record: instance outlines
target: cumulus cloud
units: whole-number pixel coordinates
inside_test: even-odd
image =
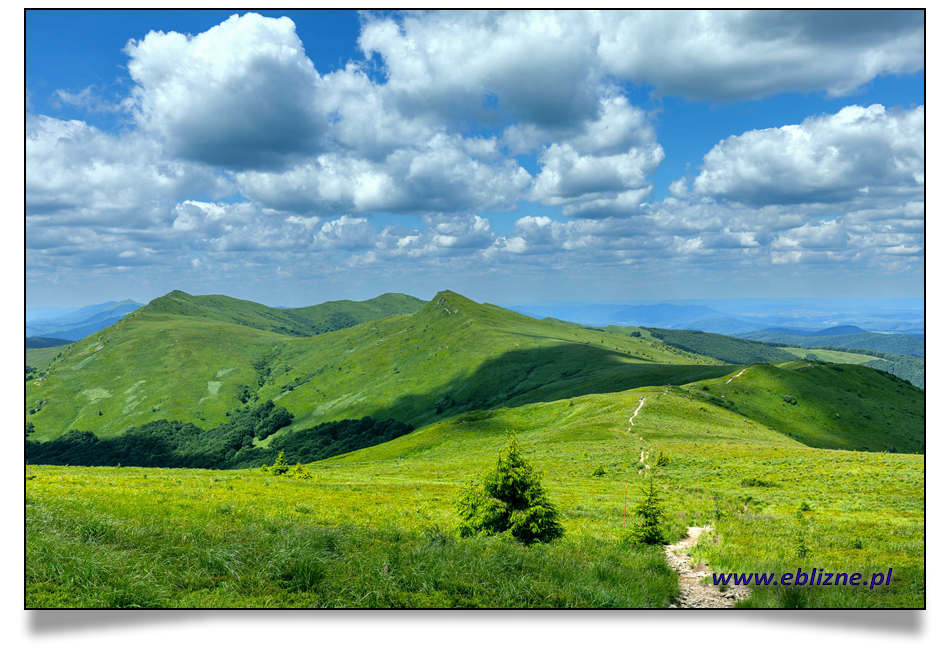
[[[590,65],[596,58],[597,35],[589,29],[589,23],[567,12],[455,12],[412,14],[397,17],[368,14],[358,43],[367,58],[378,52],[385,66],[388,87],[404,110],[437,111],[449,117],[496,120],[491,114],[497,110],[512,119],[548,127],[565,126],[596,115],[600,96],[597,90],[599,67]]]
[[[499,157],[495,143],[438,134],[429,140],[416,146],[398,149],[381,161],[376,161],[337,154],[326,154],[283,172],[252,171],[236,173],[236,179],[244,195],[272,208],[319,214],[360,213],[378,211],[405,213],[459,212],[475,208],[482,210],[511,210],[530,181],[530,175],[512,160]]]
[[[660,95],[681,95],[693,100],[706,99],[734,101],[761,98],[784,92],[826,91],[831,96],[849,95],[879,75],[915,72],[924,68],[924,11],[915,11],[746,11],[720,11],[606,12],[593,19],[600,34],[598,53],[610,73],[632,81],[650,84]]]
[[[295,24],[287,17],[272,19],[249,13],[233,17],[201,34],[191,36],[173,32],[150,32],[141,40],[130,40],[125,49],[130,58],[128,71],[137,85],[128,104],[141,128],[163,138],[177,155],[187,159],[234,169],[281,165],[289,158],[318,149],[321,135],[327,131],[327,121],[315,101],[319,77],[295,31]]]
[[[208,170],[183,162],[164,158],[159,144],[138,134],[119,136],[106,133],[77,120],[64,121],[44,116],[27,115],[25,151],[26,159],[26,210],[28,218],[45,222],[95,222],[103,225],[118,224],[128,226],[137,223],[144,227],[155,222],[154,212],[163,204],[173,203],[178,197],[195,192],[222,194],[230,190],[228,182]]]
[[[555,142],[543,149],[538,158],[541,169],[532,186],[531,198],[545,205],[561,205],[565,216],[588,217],[621,215],[635,212],[653,189],[647,177],[655,172],[666,154],[656,140],[655,132],[644,110],[633,107],[625,97],[610,97],[602,100],[599,116],[585,122],[575,135],[563,142]]]
[[[868,107],[848,106],[833,115],[823,115],[806,119],[802,124],[752,131],[723,140],[705,155],[701,172],[692,185],[697,194],[753,205],[778,204],[829,203],[852,200],[864,196],[885,197],[898,193],[922,194],[924,161],[924,107],[908,111],[890,110],[876,104]]]
[[[305,268],[449,269],[474,271],[498,264],[538,270],[591,268],[736,269],[798,268],[856,262],[885,269],[911,269],[923,259],[923,110],[852,106],[796,124],[735,134],[711,148],[695,174],[669,183],[670,198],[651,204],[652,180],[666,156],[653,124],[657,116],[630,101],[630,85],[647,85],[655,96],[682,95],[695,100],[745,100],[790,91],[822,91],[833,97],[854,92],[876,76],[922,70],[922,12],[749,12],[484,12],[365,15],[358,45],[365,58],[321,74],[310,61],[291,21],[245,13],[198,35],[152,32],[126,46],[134,89],[120,106],[131,118],[128,131],[110,134],[82,122],[26,115],[26,205],[28,264],[36,268],[130,269],[149,265],[238,278],[250,268],[273,266],[278,277]],[[54,93],[60,104],[99,113],[118,109],[92,88]],[[520,201],[534,201],[535,216],[522,216],[497,235],[485,213],[517,210]],[[379,212],[413,215],[416,226],[377,226],[372,215]]]

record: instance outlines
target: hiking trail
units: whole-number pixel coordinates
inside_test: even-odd
[[[703,583],[703,578],[711,575],[709,568],[701,562],[693,566],[693,559],[684,551],[695,545],[700,535],[705,531],[712,531],[712,526],[708,525],[704,527],[689,527],[687,537],[674,544],[666,545],[665,550],[667,562],[679,575],[680,594],[671,603],[670,608],[733,608],[736,603],[750,595],[751,591],[748,587],[729,584],[725,590],[711,584]]]

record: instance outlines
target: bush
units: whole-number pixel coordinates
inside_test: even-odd
[[[288,473],[289,467],[286,461],[283,450],[281,451],[274,463],[269,469],[270,473],[276,476],[282,475]]]
[[[309,471],[307,467],[298,462],[294,468],[290,471],[289,476],[292,478],[311,479],[312,475]]]
[[[655,487],[651,476],[649,486],[647,490],[640,489],[646,497],[632,512],[640,518],[640,523],[628,536],[628,540],[640,544],[655,545],[667,543],[666,536],[662,529],[662,520],[665,514],[660,504],[660,497]]]
[[[592,477],[601,477],[606,475],[606,471],[602,464],[600,464],[592,471]]]
[[[542,474],[534,470],[522,456],[514,436],[509,435],[508,442],[500,454],[495,469],[485,474],[482,485],[478,485],[473,481],[457,500],[457,510],[462,519],[459,530],[462,537],[501,534],[508,534],[523,544],[550,542],[564,534],[563,526],[558,522],[558,510],[548,499],[546,492],[541,483]]]
[[[768,488],[777,487],[778,483],[769,480],[761,479],[757,477],[751,477],[743,480],[740,484],[743,487],[763,487]]]

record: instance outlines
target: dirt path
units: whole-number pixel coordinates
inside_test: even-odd
[[[629,418],[629,422],[632,427],[633,424],[633,418],[635,418],[644,404],[645,403],[645,399],[646,398],[642,397],[640,399],[640,403],[636,409],[633,415]]]
[[[711,526],[689,528],[687,537],[674,544],[665,546],[667,562],[679,575],[680,593],[669,608],[730,608],[750,594],[749,587],[729,585],[724,592],[719,587],[704,583],[702,579],[711,575],[708,567],[701,562],[693,566],[693,559],[684,552],[695,544],[702,532],[712,530]]]
[[[727,380],[726,384],[730,383],[732,380],[737,378],[743,374],[749,368],[744,368],[744,369],[740,371],[740,372],[733,376],[728,380]]]

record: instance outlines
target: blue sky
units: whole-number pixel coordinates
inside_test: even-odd
[[[427,298],[447,287],[481,301],[509,303],[567,300],[923,296],[924,259],[924,12],[708,12],[365,14],[350,12],[236,12],[216,11],[26,11],[25,29],[26,127],[26,306],[76,306],[129,297],[143,302],[177,288],[194,294],[219,293],[290,307],[341,298],[364,299],[392,290]]]

